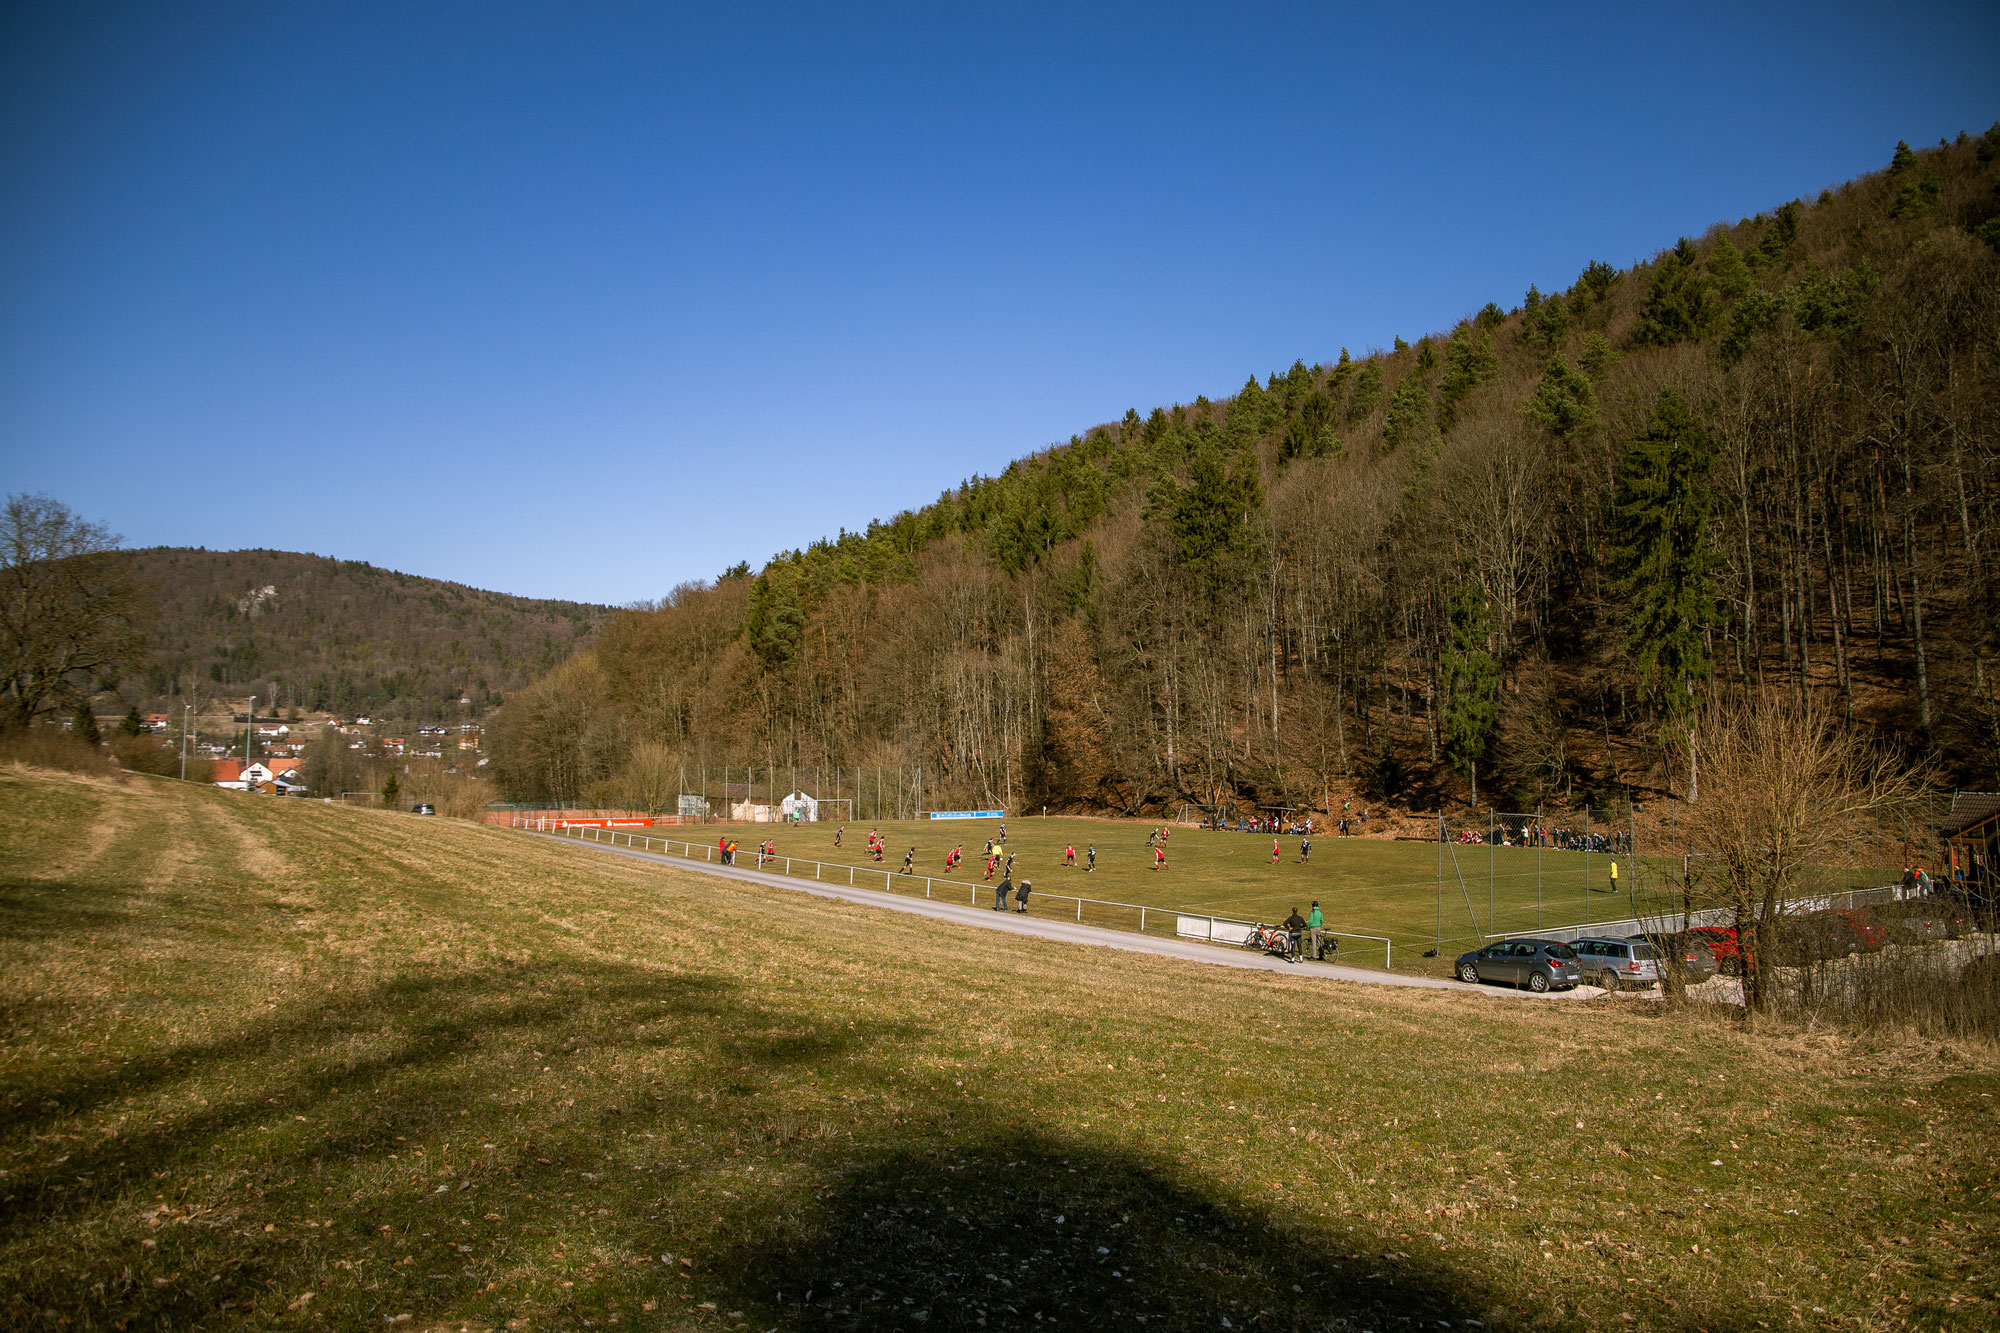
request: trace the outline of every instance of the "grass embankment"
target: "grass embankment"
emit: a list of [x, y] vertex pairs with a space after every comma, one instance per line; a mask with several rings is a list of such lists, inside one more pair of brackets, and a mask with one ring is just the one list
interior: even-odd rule
[[[1129, 821], [1030, 817], [1005, 821], [1017, 877], [1032, 878], [1045, 915], [1057, 912], [1056, 894], [1274, 924], [1318, 898], [1331, 929], [1393, 940], [1396, 969], [1448, 975], [1455, 955], [1494, 936], [1531, 934], [1544, 927], [1624, 920], [1665, 905], [1660, 876], [1681, 863], [1569, 851], [1453, 846], [1375, 837], [1313, 837], [1311, 858], [1301, 864], [1299, 837], [1278, 837], [1281, 856], [1272, 861], [1273, 835], [1174, 828], [1167, 843], [1169, 869], [1155, 870], [1147, 838], [1155, 825]], [[755, 865], [754, 848], [766, 838], [774, 839], [780, 856], [870, 868], [880, 889], [882, 871], [900, 872], [906, 849], [917, 848], [914, 880], [897, 875], [890, 888], [922, 894], [924, 878], [958, 886], [956, 901], [990, 901], [981, 854], [999, 821], [910, 821], [847, 825], [841, 847], [832, 845], [836, 825], [748, 824], [666, 827], [630, 833], [709, 845], [725, 833], [742, 843], [738, 865]], [[1091, 924], [1137, 930], [1139, 913], [1085, 903], [1080, 919]], [[1380, 967], [1386, 953], [1380, 944], [1343, 940], [1341, 960]], [[889, 851], [881, 865], [863, 859], [869, 827], [883, 831]], [[966, 861], [954, 875], [943, 870], [944, 853], [955, 845], [965, 847]], [[1148, 933], [1173, 935], [1174, 918], [1153, 914], [1145, 921]], [[1856, 872], [1856, 883], [1885, 883], [1884, 872]], [[1064, 848], [1073, 844], [1079, 861], [1074, 869], [1063, 864]], [[1091, 844], [1099, 851], [1094, 872], [1083, 867]], [[1614, 861], [1621, 872], [1615, 890], [1608, 874]], [[1440, 958], [1422, 959], [1441, 937]], [[795, 864], [793, 873], [812, 876], [811, 864]]]
[[1487, 1328], [1990, 1327], [2000, 1306], [1994, 1150], [2000, 1064], [1989, 1050], [1674, 1025], [1635, 1003], [1549, 1004], [1272, 977], [1018, 939], [619, 860], [503, 831], [132, 779], [32, 776], [0, 773], [0, 1013], [0, 1322], [11, 1328], [979, 1328], [1404, 1328], [1482, 1320]]

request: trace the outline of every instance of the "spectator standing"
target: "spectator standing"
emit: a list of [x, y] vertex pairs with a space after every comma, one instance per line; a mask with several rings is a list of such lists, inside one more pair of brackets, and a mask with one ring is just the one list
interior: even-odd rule
[[1032, 890], [1032, 884], [1030, 880], [1023, 878], [1016, 890], [1016, 896], [1017, 906], [1015, 910], [1019, 913], [1026, 913], [1029, 896]]
[[1306, 925], [1305, 918], [1301, 917], [1295, 906], [1282, 924], [1287, 933], [1290, 952], [1289, 961], [1296, 962], [1300, 960], [1303, 935]]
[[998, 911], [1006, 910], [1007, 901], [1013, 890], [1012, 881], [1004, 877], [996, 887], [996, 896], [993, 910]]
[[1308, 934], [1308, 945], [1310, 954], [1314, 961], [1320, 961], [1323, 951], [1323, 939], [1324, 915], [1318, 901], [1314, 899], [1305, 923]]

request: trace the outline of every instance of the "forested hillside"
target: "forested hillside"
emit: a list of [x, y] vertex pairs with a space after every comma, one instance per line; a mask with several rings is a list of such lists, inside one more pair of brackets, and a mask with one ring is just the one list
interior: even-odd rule
[[1707, 692], [1749, 686], [1820, 695], [1885, 743], [1934, 756], [1947, 777], [1988, 786], [2000, 780], [1993, 554], [2000, 343], [2000, 125], [1981, 137], [1896, 155], [1885, 171], [1688, 239], [1629, 271], [1586, 260], [1570, 288], [1477, 309], [1452, 328], [1406, 344], [1248, 380], [1235, 398], [1137, 411], [942, 495], [937, 502], [613, 617], [596, 643], [508, 700], [498, 719], [496, 765], [515, 796], [631, 800], [678, 764], [920, 765], [929, 801], [1135, 811], [1181, 802], [1318, 804], [1325, 792], [1512, 804], [1682, 789], [1681, 721]]
[[479, 711], [569, 657], [594, 632], [609, 608], [509, 596], [347, 561], [290, 552], [148, 548], [125, 555], [157, 601], [151, 663], [142, 677], [125, 682], [125, 694], [159, 703], [170, 693], [222, 696], [257, 694], [276, 707], [349, 714], [373, 711], [418, 720], [461, 717], [461, 696]]

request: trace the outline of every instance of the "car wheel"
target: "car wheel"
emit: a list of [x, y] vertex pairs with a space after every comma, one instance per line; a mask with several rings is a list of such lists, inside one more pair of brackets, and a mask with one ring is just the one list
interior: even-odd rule
[[1459, 971], [1459, 976], [1462, 981], [1468, 984], [1478, 984], [1480, 980], [1476, 967], [1469, 962], [1460, 966]]
[[1531, 974], [1529, 981], [1529, 986], [1532, 991], [1539, 993], [1547, 992], [1550, 988], [1550, 979], [1544, 972], [1537, 971]]
[[1607, 970], [1597, 973], [1596, 982], [1601, 988], [1610, 993], [1614, 993], [1620, 990], [1620, 983], [1615, 973]]

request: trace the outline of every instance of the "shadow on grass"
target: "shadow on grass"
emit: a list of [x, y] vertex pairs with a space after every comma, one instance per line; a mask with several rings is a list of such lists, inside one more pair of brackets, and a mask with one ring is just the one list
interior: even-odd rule
[[[731, 980], [574, 959], [558, 967], [521, 964], [474, 972], [394, 975], [364, 989], [333, 992], [83, 1076], [40, 1082], [16, 1076], [0, 1093], [0, 1147], [11, 1168], [0, 1175], [0, 1319], [7, 1327], [139, 1327], [195, 1324], [233, 1314], [271, 1315], [274, 1289], [294, 1295], [341, 1248], [390, 1239], [476, 1194], [567, 1200], [620, 1140], [657, 1125], [724, 1142], [766, 1078], [806, 1061], [838, 1062], [856, 1045], [898, 1040], [894, 1025], [822, 1028], [759, 1005]], [[664, 1052], [728, 1073], [725, 1104], [695, 1099], [686, 1084], [626, 1070]], [[443, 1275], [429, 1267], [425, 1304], [468, 1299], [480, 1286], [470, 1265], [454, 1261]], [[214, 1177], [236, 1178], [239, 1208], [182, 1205]], [[611, 1192], [616, 1217], [630, 1218], [652, 1204]], [[393, 1283], [383, 1301], [409, 1303]]]
[[[1287, 1215], [1265, 1178], [1221, 1187], [1184, 1163], [1035, 1129], [1036, 1106], [1001, 1113], [931, 1083], [909, 1063], [925, 1034], [897, 1019], [853, 1021], [799, 991], [762, 994], [737, 978], [571, 956], [553, 961], [400, 972], [229, 1020], [211, 1035], [41, 1083], [18, 1077], [0, 1093], [0, 1326], [69, 1332], [219, 1326], [589, 1328], [750, 1322], [755, 1329], [1249, 1328], [1398, 1330], [1483, 1319], [1518, 1297], [1374, 1217]], [[5, 920], [40, 936], [84, 938], [135, 922], [103, 902], [87, 910], [12, 905]], [[1513, 1327], [1559, 1325], [1541, 1310], [1513, 1315]]]
[[1429, 1327], [1492, 1315], [1496, 1294], [1448, 1265], [1413, 1260], [1364, 1220], [1348, 1227], [1284, 1222], [1262, 1208], [1226, 1199], [1135, 1158], [1028, 1132], [978, 1136], [893, 1150], [850, 1164], [810, 1207], [716, 1257], [712, 1267], [761, 1326], [791, 1329], [976, 1328], [1316, 1329]]

